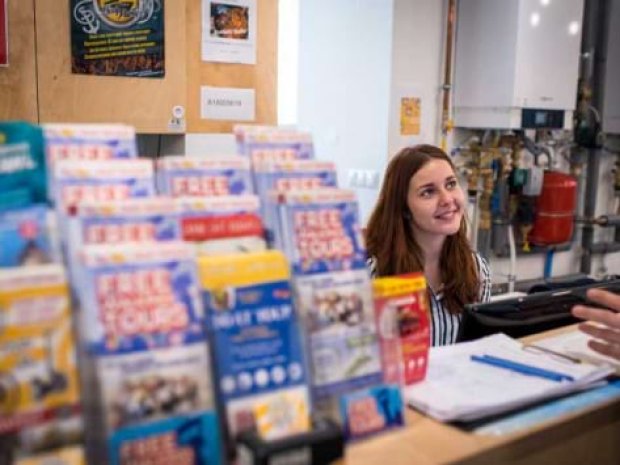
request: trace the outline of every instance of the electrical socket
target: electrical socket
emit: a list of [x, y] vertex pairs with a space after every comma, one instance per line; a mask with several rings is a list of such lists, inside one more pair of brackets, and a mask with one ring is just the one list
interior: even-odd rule
[[374, 189], [378, 187], [380, 177], [378, 171], [374, 170], [355, 170], [353, 169], [348, 171], [348, 183], [349, 187], [354, 188], [363, 188]]
[[349, 170], [348, 173], [348, 186], [351, 188], [355, 188], [359, 187], [360, 181], [360, 172], [357, 170]]

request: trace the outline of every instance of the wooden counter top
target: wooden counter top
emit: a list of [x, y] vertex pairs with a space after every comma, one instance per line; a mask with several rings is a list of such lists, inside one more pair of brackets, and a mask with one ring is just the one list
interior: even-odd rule
[[[386, 465], [489, 464], [543, 464], [547, 465], [564, 464], [611, 464], [620, 465], [620, 399], [612, 401], [549, 421], [530, 429], [509, 435], [497, 436], [473, 434], [439, 422], [408, 408], [406, 414], [407, 426], [399, 431], [391, 432], [348, 446], [345, 464], [366, 465], [375, 464]], [[528, 342], [573, 329], [568, 327], [525, 338]]]

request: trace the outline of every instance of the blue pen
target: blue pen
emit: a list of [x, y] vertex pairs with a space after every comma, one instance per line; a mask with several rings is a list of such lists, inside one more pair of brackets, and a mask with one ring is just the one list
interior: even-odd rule
[[558, 382], [567, 381], [574, 381], [573, 377], [565, 374], [532, 366], [502, 358], [489, 355], [471, 355], [471, 360], [476, 362], [483, 363], [493, 366], [506, 369], [530, 376], [536, 376]]

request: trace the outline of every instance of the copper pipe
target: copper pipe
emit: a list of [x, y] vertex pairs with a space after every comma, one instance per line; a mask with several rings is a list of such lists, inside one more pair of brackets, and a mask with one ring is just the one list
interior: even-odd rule
[[446, 140], [447, 135], [451, 129], [452, 124], [450, 116], [450, 102], [452, 83], [453, 39], [454, 41], [454, 30], [456, 23], [456, 0], [449, 0], [446, 28], [446, 47], [444, 73], [444, 82], [442, 87], [443, 93], [442, 118], [442, 149], [446, 150], [447, 141]]

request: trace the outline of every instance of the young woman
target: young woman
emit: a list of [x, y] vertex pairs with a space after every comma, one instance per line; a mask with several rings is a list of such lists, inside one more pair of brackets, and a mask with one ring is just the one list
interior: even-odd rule
[[431, 312], [431, 342], [434, 346], [455, 343], [464, 305], [468, 303], [489, 301], [490, 295], [490, 270], [485, 260], [470, 248], [467, 238], [465, 214], [465, 197], [458, 181], [452, 161], [441, 149], [429, 145], [420, 145], [403, 149], [389, 162], [378, 201], [367, 225], [366, 241], [369, 257], [368, 265], [373, 276], [388, 276], [414, 272], [423, 272], [428, 283]]

